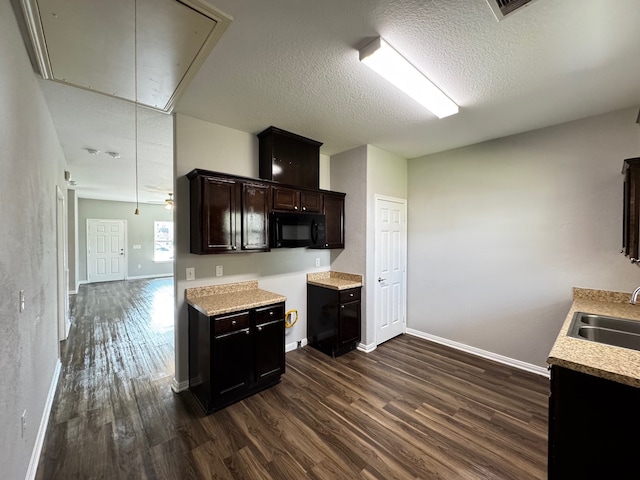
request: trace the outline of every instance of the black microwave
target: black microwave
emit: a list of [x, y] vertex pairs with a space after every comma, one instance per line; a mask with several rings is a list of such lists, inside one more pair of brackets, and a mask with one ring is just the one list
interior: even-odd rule
[[270, 216], [270, 248], [320, 247], [324, 247], [326, 243], [326, 231], [325, 216], [317, 214], [272, 212]]

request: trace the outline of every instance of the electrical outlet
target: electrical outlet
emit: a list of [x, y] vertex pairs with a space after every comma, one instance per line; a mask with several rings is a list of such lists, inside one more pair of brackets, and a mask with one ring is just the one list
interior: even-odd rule
[[23, 313], [25, 310], [25, 299], [24, 290], [20, 290], [19, 295], [20, 295], [20, 299], [19, 308], [20, 313]]
[[186, 281], [195, 280], [195, 268], [193, 267], [190, 267], [186, 268]]
[[137, 266], [138, 269], [141, 269], [142, 267], [141, 263], [140, 265], [139, 263]]
[[217, 265], [216, 268], [216, 277], [224, 276], [223, 275], [223, 266], [221, 265]]
[[315, 265], [316, 267], [320, 267], [320, 258], [316, 258], [315, 261]]
[[21, 437], [24, 438], [25, 436], [27, 424], [26, 423], [26, 416], [27, 412], [25, 409], [21, 417]]

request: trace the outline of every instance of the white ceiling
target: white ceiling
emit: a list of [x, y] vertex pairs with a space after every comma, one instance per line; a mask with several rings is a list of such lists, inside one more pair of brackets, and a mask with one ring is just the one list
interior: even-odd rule
[[[234, 19], [175, 106], [177, 112], [255, 134], [272, 125], [323, 142], [322, 153], [332, 155], [366, 143], [411, 158], [640, 104], [640, 0], [539, 0], [498, 23], [485, 0], [325, 0], [318, 2], [298, 0], [215, 0], [208, 2]], [[47, 81], [41, 82], [80, 197], [132, 199], [133, 106], [122, 101]], [[459, 114], [440, 120], [380, 78], [358, 60], [358, 47], [379, 34], [409, 59], [461, 107]], [[140, 108], [139, 154], [141, 201], [162, 201], [172, 187], [172, 117]], [[125, 152], [120, 162], [103, 155], [89, 156], [83, 148]]]

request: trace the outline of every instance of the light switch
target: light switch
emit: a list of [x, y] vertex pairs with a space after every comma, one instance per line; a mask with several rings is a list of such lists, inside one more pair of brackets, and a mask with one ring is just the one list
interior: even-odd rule
[[186, 281], [195, 280], [195, 268], [193, 267], [190, 267], [186, 268]]
[[223, 266], [221, 265], [217, 265], [216, 268], [216, 277], [224, 276], [223, 275]]
[[23, 313], [25, 309], [25, 299], [24, 290], [20, 290], [20, 305], [19, 310], [20, 308], [20, 313]]

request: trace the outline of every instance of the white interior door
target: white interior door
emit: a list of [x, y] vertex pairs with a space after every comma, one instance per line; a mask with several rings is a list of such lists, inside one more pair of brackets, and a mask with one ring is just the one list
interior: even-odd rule
[[126, 220], [111, 220], [87, 219], [87, 279], [89, 283], [97, 282], [123, 280], [126, 278], [125, 264], [126, 253], [125, 249], [126, 243]]
[[67, 230], [67, 210], [65, 206], [65, 198], [60, 187], [56, 187], [56, 233], [57, 237], [56, 241], [57, 257], [57, 287], [58, 309], [58, 333], [59, 341], [65, 340], [68, 336], [70, 325], [70, 317], [68, 313], [69, 302], [68, 299], [68, 260], [67, 253], [68, 249]]
[[376, 195], [375, 252], [375, 268], [376, 280], [374, 289], [375, 295], [374, 301], [375, 309], [376, 335], [376, 344], [378, 345], [406, 331], [406, 259], [407, 255], [406, 238], [406, 200], [380, 196]]

